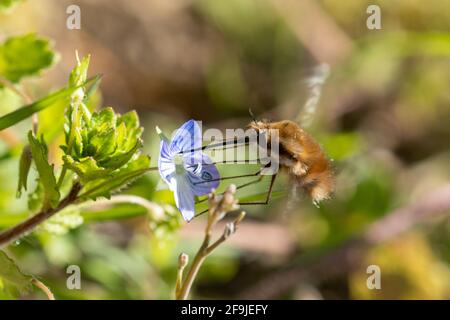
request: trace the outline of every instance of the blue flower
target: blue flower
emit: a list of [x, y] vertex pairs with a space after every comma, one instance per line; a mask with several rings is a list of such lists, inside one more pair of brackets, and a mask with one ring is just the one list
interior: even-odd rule
[[201, 196], [209, 193], [214, 189], [218, 187], [220, 175], [216, 167], [212, 162], [210, 158], [201, 151], [202, 143], [202, 133], [198, 124], [193, 120], [189, 120], [178, 129], [171, 141], [161, 133], [158, 127], [156, 129], [161, 138], [160, 153], [158, 164], [159, 172], [163, 180], [168, 184], [170, 189], [174, 194], [176, 205], [185, 220], [189, 221], [195, 216], [195, 205], [194, 196]]

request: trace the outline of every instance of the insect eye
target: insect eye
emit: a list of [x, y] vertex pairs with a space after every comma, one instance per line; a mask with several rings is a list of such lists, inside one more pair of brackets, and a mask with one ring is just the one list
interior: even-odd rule
[[206, 172], [203, 172], [201, 178], [206, 181], [208, 181], [212, 179], [212, 175], [208, 172], [204, 171]]

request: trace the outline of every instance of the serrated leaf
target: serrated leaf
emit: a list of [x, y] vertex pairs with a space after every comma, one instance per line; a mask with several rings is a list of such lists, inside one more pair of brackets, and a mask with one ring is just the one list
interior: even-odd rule
[[99, 161], [100, 160], [107, 157], [116, 150], [116, 131], [112, 128], [102, 132], [99, 132], [91, 138], [89, 146], [94, 149], [91, 151]]
[[130, 162], [126, 167], [113, 172], [110, 177], [93, 181], [84, 186], [81, 198], [90, 199], [95, 199], [102, 196], [108, 198], [110, 197], [112, 193], [117, 191], [121, 188], [130, 183], [146, 172], [150, 165], [150, 158], [145, 155], [140, 155], [138, 158]]
[[138, 116], [135, 111], [131, 111], [121, 116], [118, 120], [118, 124], [125, 124], [127, 130], [127, 134], [126, 138], [122, 143], [118, 145], [119, 150], [128, 150], [133, 147], [138, 141], [141, 135], [142, 135], [143, 129], [140, 125]]
[[91, 157], [87, 157], [79, 160], [80, 161], [75, 161], [71, 156], [65, 155], [63, 158], [65, 166], [76, 173], [80, 178], [82, 183], [84, 184], [92, 180], [100, 178], [107, 178], [109, 171], [103, 168], [98, 166], [95, 160]]
[[118, 119], [117, 123], [118, 125], [122, 123], [124, 123], [128, 129], [136, 129], [140, 127], [139, 118], [135, 110], [128, 112], [123, 115]]
[[19, 178], [17, 192], [17, 197], [21, 196], [22, 189], [27, 190], [27, 183], [29, 171], [31, 166], [32, 158], [31, 150], [30, 150], [29, 146], [25, 146], [23, 149], [19, 163]]
[[27, 292], [31, 290], [33, 277], [29, 275], [22, 273], [13, 260], [6, 255], [6, 253], [0, 250], [0, 278], [2, 281], [4, 288], [12, 294], [17, 295]]
[[[47, 96], [31, 104], [23, 106], [23, 107], [5, 115], [5, 116], [0, 117], [0, 131], [14, 125], [19, 122], [29, 117], [33, 114], [49, 107], [53, 105], [62, 99], [66, 99], [70, 97], [73, 92], [81, 86], [71, 87], [62, 89]], [[100, 80], [100, 76], [96, 76], [86, 81], [82, 86], [91, 84], [93, 85]]]
[[104, 161], [99, 161], [100, 165], [106, 168], [112, 169], [116, 169], [119, 168], [127, 163], [134, 155], [138, 149], [142, 147], [142, 141], [139, 139], [136, 143], [134, 147], [128, 151], [123, 153], [122, 152], [118, 153]]
[[107, 131], [111, 129], [115, 129], [116, 124], [117, 120], [117, 117], [114, 111], [111, 107], [108, 107], [103, 109], [99, 112], [93, 114], [92, 117], [91, 121], [89, 125], [92, 130], [91, 136], [97, 134], [97, 132], [102, 132]]
[[60, 198], [60, 193], [57, 184], [53, 169], [53, 166], [48, 163], [47, 148], [43, 140], [39, 141], [36, 137], [35, 139], [33, 132], [30, 130], [28, 134], [28, 137], [30, 148], [35, 165], [39, 174], [39, 178], [44, 188], [45, 198], [45, 202], [43, 203], [48, 203], [51, 207], [55, 207], [58, 203]]
[[121, 122], [117, 127], [116, 132], [116, 138], [115, 140], [117, 145], [120, 146], [126, 144], [127, 138], [127, 128], [125, 124], [125, 123]]
[[41, 38], [34, 34], [27, 34], [27, 35], [8, 38], [4, 43], [0, 45], [0, 75], [13, 82], [17, 82], [24, 77], [38, 74], [43, 69], [52, 65], [55, 59], [55, 53], [51, 50], [49, 41], [45, 39]]
[[69, 77], [69, 85], [72, 86], [78, 86], [85, 82], [87, 78], [87, 73], [89, 65], [90, 59], [90, 55], [88, 55], [84, 57], [80, 60], [78, 57], [78, 52], [77, 54], [77, 65], [73, 69]]

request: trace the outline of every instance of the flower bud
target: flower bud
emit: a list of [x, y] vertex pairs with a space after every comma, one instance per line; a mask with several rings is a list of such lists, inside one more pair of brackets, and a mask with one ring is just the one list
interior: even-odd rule
[[239, 215], [236, 219], [234, 223], [236, 226], [243, 220], [246, 215], [246, 212], [245, 211], [241, 211]]
[[180, 269], [184, 269], [187, 265], [189, 261], [189, 256], [185, 253], [181, 253], [179, 256], [178, 264]]
[[234, 223], [227, 223], [224, 231], [224, 236], [226, 240], [229, 236], [230, 236], [235, 233], [236, 229], [236, 228]]

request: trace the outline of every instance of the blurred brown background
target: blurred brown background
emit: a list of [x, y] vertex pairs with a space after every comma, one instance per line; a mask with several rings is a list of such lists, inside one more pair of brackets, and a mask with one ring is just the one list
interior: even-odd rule
[[[325, 84], [311, 124], [307, 127], [333, 159], [337, 177], [336, 195], [317, 209], [304, 197], [287, 211], [287, 198], [275, 200], [271, 205], [249, 209], [249, 216], [229, 245], [212, 257], [201, 272], [194, 296], [206, 298], [252, 297], [271, 298], [339, 298], [343, 299], [388, 298], [425, 298], [448, 299], [450, 295], [450, 222], [447, 208], [434, 217], [422, 206], [417, 210], [425, 216], [407, 215], [395, 223], [393, 238], [379, 236], [362, 249], [346, 241], [371, 230], [369, 226], [397, 208], [412, 205], [450, 182], [450, 97], [450, 1], [361, 1], [191, 0], [166, 1], [106, 0], [87, 1], [42, 0], [23, 2], [11, 13], [0, 16], [0, 37], [32, 32], [51, 38], [60, 56], [59, 62], [40, 79], [27, 79], [27, 86], [35, 96], [64, 85], [75, 61], [75, 49], [82, 55], [91, 54], [90, 74], [103, 74], [101, 89], [103, 106], [112, 106], [118, 110], [137, 109], [146, 130], [146, 149], [156, 160], [158, 139], [153, 129], [156, 124], [171, 130], [190, 118], [204, 120], [207, 127], [228, 128], [244, 127], [250, 120], [249, 106], [257, 116], [274, 120], [302, 118], [304, 105], [310, 94], [306, 81], [322, 61], [330, 65], [330, 75]], [[148, 222], [141, 215], [135, 219], [89, 223], [63, 236], [43, 236], [15, 253], [26, 269], [47, 279], [60, 297], [88, 299], [115, 298], [171, 298], [175, 278], [176, 256], [181, 251], [193, 252], [200, 242], [204, 221], [199, 220], [158, 238], [141, 227]], [[75, 293], [64, 288], [64, 267], [69, 264], [81, 264], [88, 280], [86, 290]], [[148, 176], [128, 191], [161, 204], [167, 203], [167, 194], [147, 191], [157, 185], [158, 177]], [[2, 164], [1, 176], [14, 182], [3, 187], [2, 211], [22, 206], [8, 195], [15, 187], [15, 163]], [[65, 9], [72, 3], [81, 7], [81, 30], [67, 30]], [[366, 269], [369, 264], [380, 265], [382, 273], [382, 290], [368, 290]], [[380, 5], [382, 15], [382, 30], [368, 30], [366, 8], [371, 4]], [[276, 188], [289, 192], [290, 186], [283, 179]], [[262, 193], [268, 185], [263, 183], [254, 189]], [[235, 172], [236, 168], [224, 167], [223, 173]], [[36, 247], [44, 247], [43, 253], [36, 253]], [[381, 224], [381, 231], [393, 224]]]

